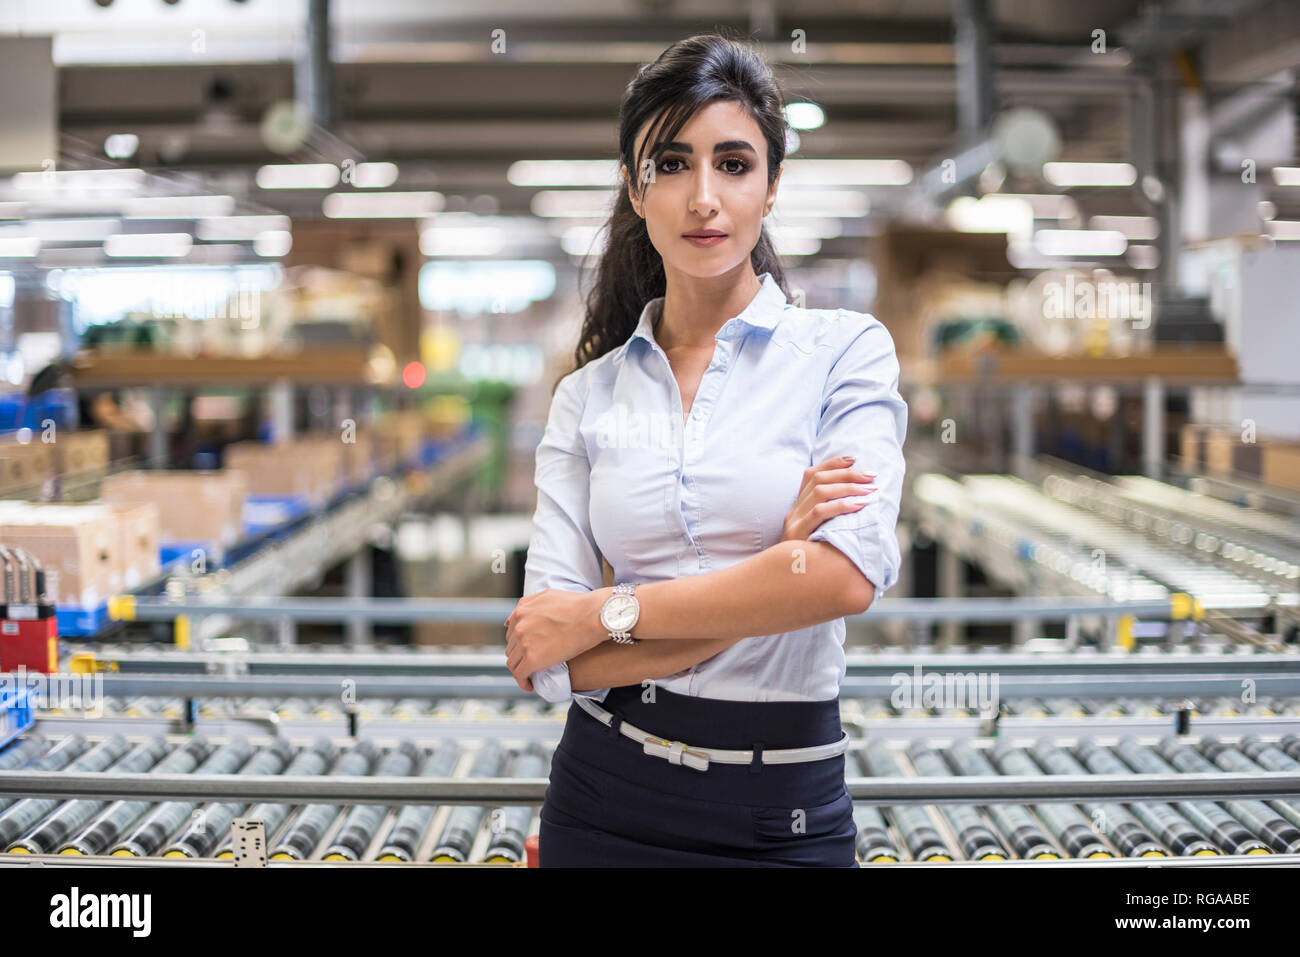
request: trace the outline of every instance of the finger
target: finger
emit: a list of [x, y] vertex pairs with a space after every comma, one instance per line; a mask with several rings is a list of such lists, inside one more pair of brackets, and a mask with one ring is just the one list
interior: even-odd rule
[[876, 479], [876, 473], [867, 470], [848, 468], [821, 470], [815, 477], [815, 481], [820, 484], [830, 483], [861, 482], [868, 482]]
[[845, 499], [835, 499], [818, 506], [821, 510], [821, 514], [815, 511], [810, 510], [805, 513], [796, 521], [795, 526], [797, 530], [796, 537], [804, 539], [828, 520], [842, 514], [852, 513], [866, 506], [870, 502], [852, 502]]
[[866, 483], [827, 483], [818, 486], [817, 493], [818, 500], [824, 501], [846, 497], [868, 495], [877, 490], [877, 487]]

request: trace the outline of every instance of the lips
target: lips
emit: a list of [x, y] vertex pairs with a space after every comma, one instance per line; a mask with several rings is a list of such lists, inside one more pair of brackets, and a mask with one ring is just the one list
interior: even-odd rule
[[683, 234], [684, 238], [704, 238], [725, 237], [727, 234], [719, 230], [701, 230]]

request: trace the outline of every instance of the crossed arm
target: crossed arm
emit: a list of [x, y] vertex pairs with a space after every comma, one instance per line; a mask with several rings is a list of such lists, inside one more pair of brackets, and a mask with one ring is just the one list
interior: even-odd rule
[[[589, 599], [588, 607], [578, 618], [591, 626], [581, 639], [584, 649], [567, 660], [571, 687], [575, 692], [626, 685], [669, 676], [716, 655], [746, 637], [796, 630], [867, 609], [874, 597], [874, 586], [845, 554], [830, 544], [793, 539], [781, 542], [746, 560], [716, 572], [639, 585], [636, 591], [642, 610], [631, 636], [648, 640], [629, 646], [607, 641], [598, 621], [598, 608], [612, 590], [602, 587], [577, 600], [577, 608]], [[525, 675], [551, 661], [524, 663], [516, 669]], [[550, 647], [540, 633], [537, 652], [546, 654]], [[557, 600], [576, 600], [569, 596], [556, 595]]]

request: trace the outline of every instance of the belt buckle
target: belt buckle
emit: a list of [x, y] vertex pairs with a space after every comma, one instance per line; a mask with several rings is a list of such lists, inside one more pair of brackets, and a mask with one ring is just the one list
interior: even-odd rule
[[660, 757], [675, 765], [684, 765], [700, 771], [708, 770], [709, 760], [707, 755], [699, 752], [688, 750], [684, 742], [648, 736], [644, 739], [643, 750], [648, 755]]

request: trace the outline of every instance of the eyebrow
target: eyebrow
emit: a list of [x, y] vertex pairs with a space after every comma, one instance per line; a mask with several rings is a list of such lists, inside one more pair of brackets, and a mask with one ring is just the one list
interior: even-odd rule
[[[717, 143], [712, 152], [717, 153], [735, 150], [747, 150], [751, 152], [757, 152], [746, 140], [730, 140]], [[693, 153], [693, 147], [688, 143], [677, 141], [662, 144], [662, 151], [676, 151], [686, 153]]]

